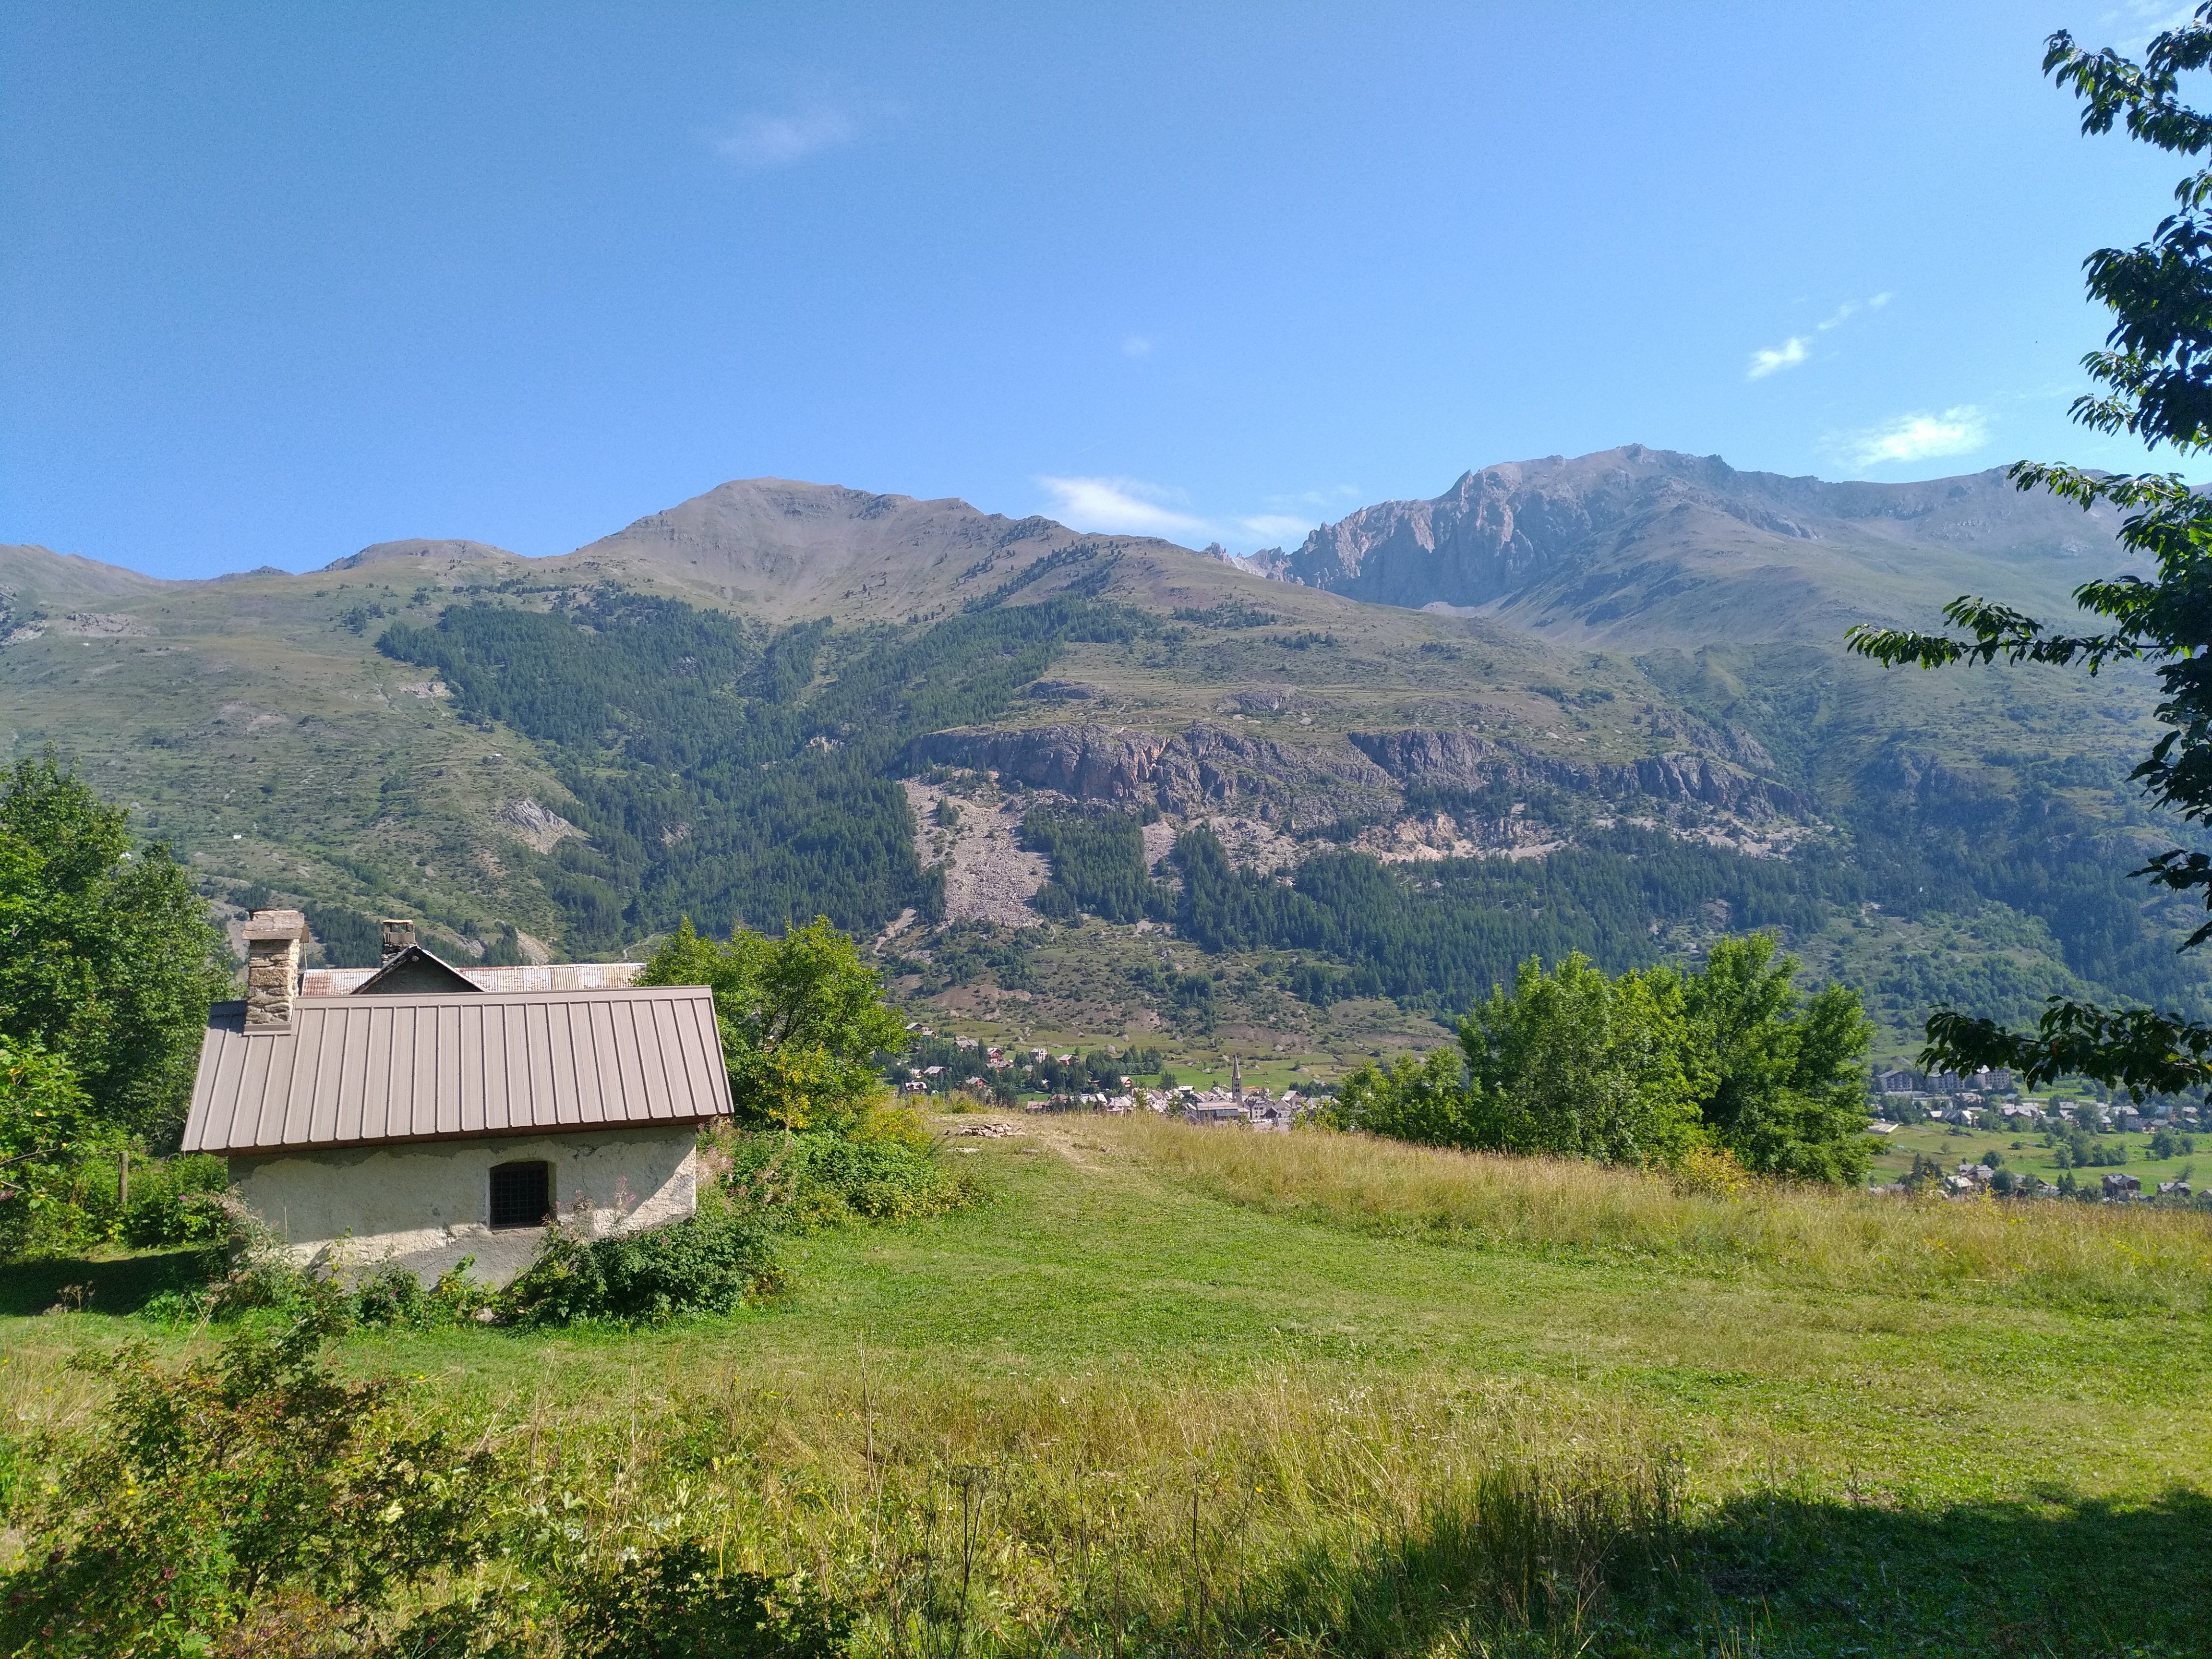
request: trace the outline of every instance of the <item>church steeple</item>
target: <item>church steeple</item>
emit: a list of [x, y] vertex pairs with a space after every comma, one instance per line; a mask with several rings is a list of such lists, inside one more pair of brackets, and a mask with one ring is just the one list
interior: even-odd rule
[[1241, 1060], [1232, 1054], [1232, 1069], [1231, 1080], [1232, 1097], [1238, 1104], [1243, 1103], [1243, 1088], [1241, 1073]]

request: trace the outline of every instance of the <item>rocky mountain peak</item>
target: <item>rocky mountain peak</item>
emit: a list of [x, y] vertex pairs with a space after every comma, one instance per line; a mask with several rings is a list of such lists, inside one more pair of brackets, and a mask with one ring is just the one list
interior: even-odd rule
[[1735, 470], [1723, 460], [1632, 445], [1571, 459], [1553, 456], [1470, 470], [1434, 499], [1382, 501], [1316, 528], [1296, 551], [1250, 562], [1261, 574], [1375, 602], [1409, 607], [1535, 608], [1550, 630], [1642, 620], [1662, 628], [1665, 618], [1653, 605], [1759, 567], [1829, 592], [1857, 587], [1902, 549], [1982, 555], [2024, 566], [2113, 552], [2112, 514], [2087, 514], [2045, 494], [2019, 492], [2001, 470], [1914, 483], [1832, 482]]

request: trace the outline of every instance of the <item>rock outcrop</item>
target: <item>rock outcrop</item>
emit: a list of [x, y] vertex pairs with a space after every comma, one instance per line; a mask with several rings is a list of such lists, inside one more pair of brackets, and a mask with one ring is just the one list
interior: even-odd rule
[[1543, 786], [1615, 799], [1639, 796], [1668, 802], [1692, 802], [1741, 816], [1801, 815], [1808, 805], [1790, 787], [1709, 752], [1679, 750], [1624, 763], [1585, 763], [1539, 754], [1462, 732], [1416, 730], [1377, 733], [1352, 732], [1349, 740], [1402, 787], [1477, 790], [1499, 786], [1514, 788]]
[[1178, 734], [1088, 724], [1057, 724], [1014, 730], [960, 728], [929, 734], [911, 744], [906, 759], [912, 771], [941, 764], [996, 772], [1003, 781], [1087, 799], [1152, 805], [1182, 817], [1231, 811], [1314, 827], [1346, 818], [1389, 819], [1403, 811], [1407, 789], [1556, 788], [1616, 800], [1642, 796], [1655, 801], [1694, 803], [1747, 817], [1802, 814], [1808, 804], [1789, 787], [1712, 753], [1683, 750], [1626, 763], [1584, 763], [1539, 754], [1464, 732], [1417, 729], [1348, 734], [1348, 740], [1291, 744], [1202, 723]]
[[1153, 805], [1183, 817], [1224, 811], [1291, 817], [1297, 824], [1325, 823], [1346, 817], [1374, 817], [1395, 811], [1401, 794], [1381, 769], [1348, 744], [1288, 744], [1202, 722], [1175, 736], [1129, 727], [1067, 723], [1018, 730], [952, 729], [921, 738], [909, 748], [908, 761], [915, 769], [936, 763], [996, 771], [1003, 780], [1085, 799]]

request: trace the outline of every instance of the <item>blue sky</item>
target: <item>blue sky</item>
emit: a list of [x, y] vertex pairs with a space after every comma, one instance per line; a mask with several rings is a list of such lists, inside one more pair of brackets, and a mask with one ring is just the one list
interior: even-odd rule
[[2090, 2], [1887, 4], [1155, 5], [118, 5], [14, 3], [0, 30], [0, 535], [173, 576], [314, 565], [402, 535], [468, 536], [535, 555], [561, 552], [734, 477], [801, 477], [1250, 550], [1376, 499], [1437, 494], [1469, 466], [1638, 441], [1790, 473], [1905, 478], [1972, 470], [2029, 455], [2132, 467], [2142, 454], [2066, 422], [2101, 322], [2080, 297], [2081, 255], [2148, 232], [2180, 168], [2121, 138], [2083, 139], [2073, 105], [2038, 75], [2045, 33], [2136, 46], [2179, 7]]

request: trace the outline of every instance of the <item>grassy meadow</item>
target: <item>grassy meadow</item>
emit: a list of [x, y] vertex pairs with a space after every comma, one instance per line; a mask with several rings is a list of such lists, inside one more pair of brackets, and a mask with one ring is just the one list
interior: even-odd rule
[[[1139, 1118], [1015, 1118], [1005, 1139], [961, 1135], [978, 1117], [941, 1118], [947, 1157], [977, 1169], [998, 1195], [986, 1208], [894, 1226], [818, 1232], [793, 1243], [788, 1294], [757, 1311], [635, 1334], [357, 1333], [341, 1345], [345, 1367], [410, 1377], [414, 1411], [466, 1425], [505, 1449], [516, 1501], [545, 1504], [594, 1553], [696, 1534], [732, 1562], [808, 1579], [863, 1610], [855, 1651], [872, 1653], [2189, 1654], [2212, 1628], [2212, 1218], [2090, 1206], [1955, 1204], [1680, 1184], [1585, 1166], [1428, 1152], [1354, 1138], [1196, 1130]], [[73, 1352], [138, 1339], [176, 1350], [207, 1337], [131, 1317], [171, 1259], [13, 1268], [0, 1282], [0, 1388], [11, 1445], [88, 1420], [94, 1385], [66, 1364]]]

